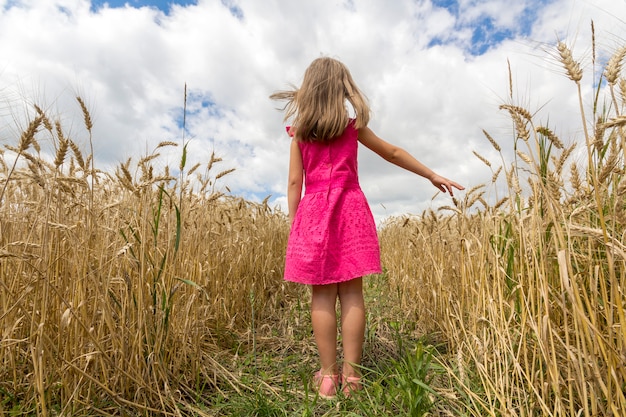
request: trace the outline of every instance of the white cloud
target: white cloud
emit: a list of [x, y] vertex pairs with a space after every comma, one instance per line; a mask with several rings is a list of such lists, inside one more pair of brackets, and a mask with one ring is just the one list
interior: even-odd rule
[[[308, 63], [321, 54], [337, 57], [346, 63], [371, 102], [374, 113], [371, 127], [383, 138], [404, 147], [433, 169], [470, 187], [491, 180], [491, 171], [471, 153], [475, 150], [498, 166], [499, 158], [481, 131], [486, 128], [501, 144], [508, 158], [512, 151], [511, 123], [498, 105], [509, 101], [507, 59], [511, 63], [515, 103], [537, 110], [565, 141], [582, 138], [574, 84], [565, 78], [560, 64], [547, 53], [558, 38], [573, 46], [575, 57], [583, 61], [585, 94], [591, 94], [591, 19], [595, 25], [599, 61], [624, 42], [626, 2], [611, 0], [566, 0], [511, 2], [488, 0], [461, 1], [457, 14], [426, 1], [401, 0], [390, 2], [375, 0], [334, 1], [245, 0], [237, 1], [199, 0], [197, 6], [174, 6], [168, 15], [154, 8], [102, 8], [94, 12], [86, 0], [46, 0], [14, 1], [0, 0], [0, 95], [1, 143], [16, 141], [12, 118], [23, 116], [22, 104], [34, 101], [60, 115], [80, 143], [86, 140], [75, 95], [83, 96], [93, 112], [96, 161], [102, 168], [149, 152], [162, 140], [180, 140], [184, 84], [189, 90], [187, 123], [191, 166], [196, 162], [207, 163], [212, 150], [225, 159], [220, 167], [238, 169], [222, 180], [233, 192], [255, 198], [272, 193], [275, 203], [284, 203], [289, 140], [284, 132], [281, 114], [267, 97], [274, 91], [299, 82]], [[409, 212], [418, 213], [431, 206], [449, 203], [449, 198], [441, 195], [430, 201], [436, 190], [427, 182], [386, 163], [366, 150], [360, 160], [363, 186], [377, 218]], [[468, 51], [475, 22], [485, 16], [517, 37], [494, 45], [482, 55], [474, 56]], [[172, 148], [164, 158], [176, 168], [181, 149]], [[532, 21], [520, 20], [524, 6], [533, 8]]]

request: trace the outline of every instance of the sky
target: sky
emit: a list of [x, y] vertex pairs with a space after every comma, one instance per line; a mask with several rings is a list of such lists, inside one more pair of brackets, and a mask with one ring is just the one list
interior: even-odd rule
[[[626, 45], [626, 0], [301, 0], [182, 0], [176, 1], [0, 0], [0, 145], [15, 145], [35, 103], [61, 122], [68, 135], [86, 150], [89, 142], [75, 96], [82, 96], [92, 114], [95, 167], [108, 171], [129, 158], [135, 161], [153, 152], [162, 141], [188, 142], [188, 168], [197, 162], [205, 166], [212, 152], [223, 159], [220, 169], [237, 169], [219, 180], [217, 186], [256, 202], [269, 196], [270, 205], [285, 209], [289, 143], [279, 104], [268, 99], [271, 93], [300, 83], [306, 66], [318, 56], [330, 56], [345, 62], [372, 107], [371, 129], [388, 142], [401, 146], [433, 170], [470, 188], [486, 183], [486, 199], [497, 199], [502, 191], [489, 185], [494, 170], [513, 161], [513, 136], [509, 117], [499, 104], [518, 104], [537, 114], [537, 121], [548, 124], [566, 144], [582, 141], [582, 126], [574, 82], [569, 81], [555, 56], [556, 41], [568, 43], [584, 71], [583, 94], [590, 98], [597, 76], [592, 65], [591, 20], [595, 28], [597, 62], [604, 63], [617, 48]], [[449, 196], [441, 194], [426, 180], [390, 164], [364, 148], [359, 151], [360, 182], [377, 221], [451, 204]], [[182, 152], [180, 148], [160, 148], [161, 156], [154, 164], [177, 168]], [[498, 154], [483, 134], [483, 128], [501, 145], [502, 155]], [[582, 145], [571, 157], [584, 162]], [[493, 163], [491, 169], [474, 155], [474, 151]], [[187, 90], [184, 132], [182, 127], [185, 85]], [[52, 151], [43, 144], [42, 153]], [[509, 96], [509, 80], [514, 83]]]

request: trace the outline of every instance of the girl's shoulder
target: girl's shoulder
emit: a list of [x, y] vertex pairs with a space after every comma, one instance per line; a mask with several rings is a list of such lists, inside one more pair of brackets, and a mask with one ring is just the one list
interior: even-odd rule
[[348, 134], [350, 135], [354, 135], [358, 134], [358, 130], [356, 126], [356, 119], [352, 118], [350, 118], [347, 125], [345, 130], [344, 131], [344, 135]]
[[[356, 126], [356, 119], [354, 118], [349, 118], [346, 127], [342, 133], [342, 134], [337, 137], [337, 138], [341, 137], [355, 133], [358, 133], [358, 130]], [[296, 132], [294, 127], [290, 125], [289, 126], [285, 126], [286, 131], [290, 138], [295, 138]]]

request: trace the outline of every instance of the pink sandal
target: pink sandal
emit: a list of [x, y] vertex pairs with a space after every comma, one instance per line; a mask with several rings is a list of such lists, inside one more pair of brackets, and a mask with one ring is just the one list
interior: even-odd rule
[[320, 370], [314, 374], [314, 384], [317, 389], [319, 396], [325, 399], [331, 399], [335, 398], [339, 384], [340, 375], [323, 375]]
[[362, 389], [361, 378], [359, 377], [348, 377], [350, 376], [342, 376], [343, 383], [342, 392], [346, 397], [350, 397], [352, 393], [358, 391]]

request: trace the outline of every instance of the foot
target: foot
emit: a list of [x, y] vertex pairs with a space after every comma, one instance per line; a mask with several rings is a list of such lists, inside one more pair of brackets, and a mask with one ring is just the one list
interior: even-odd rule
[[354, 376], [347, 376], [343, 375], [342, 378], [343, 383], [342, 392], [346, 397], [350, 397], [352, 393], [358, 391], [362, 389], [361, 378]]
[[325, 399], [332, 399], [336, 396], [337, 390], [339, 386], [339, 375], [323, 375], [320, 370], [314, 374], [314, 384], [317, 389], [319, 396]]

